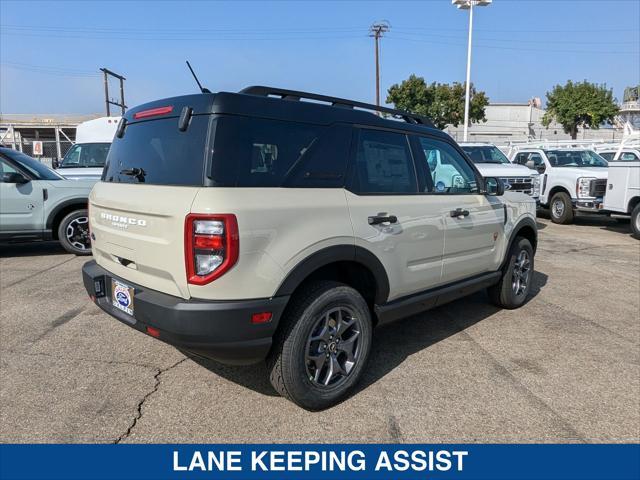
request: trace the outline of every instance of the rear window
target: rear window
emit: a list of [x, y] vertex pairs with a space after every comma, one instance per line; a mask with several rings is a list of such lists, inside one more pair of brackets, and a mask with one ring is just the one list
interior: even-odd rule
[[103, 175], [103, 182], [140, 183], [187, 186], [203, 186], [208, 126], [210, 115], [194, 115], [188, 129], [184, 132], [178, 131], [178, 118], [174, 117], [132, 123], [127, 126], [123, 138], [115, 138], [108, 155], [107, 162]]
[[209, 176], [215, 186], [236, 187], [303, 187], [326, 188], [343, 186], [352, 129], [342, 125], [322, 126], [311, 124], [236, 116], [219, 116], [214, 123], [214, 136], [213, 155]]

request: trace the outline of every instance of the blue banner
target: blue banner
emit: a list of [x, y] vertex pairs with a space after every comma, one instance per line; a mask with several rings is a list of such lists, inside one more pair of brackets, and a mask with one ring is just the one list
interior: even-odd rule
[[640, 478], [640, 445], [409, 445], [387, 444], [306, 445], [232, 445], [0, 445], [0, 479], [7, 479], [201, 479], [347, 479], [510, 479], [562, 479], [599, 480], [603, 479], [636, 480]]

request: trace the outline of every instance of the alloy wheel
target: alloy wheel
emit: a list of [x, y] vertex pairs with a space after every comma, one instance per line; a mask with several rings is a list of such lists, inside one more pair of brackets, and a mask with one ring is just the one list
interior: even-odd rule
[[305, 357], [306, 370], [310, 381], [321, 387], [333, 387], [344, 382], [353, 370], [360, 358], [361, 346], [362, 319], [358, 317], [352, 309], [346, 306], [341, 306], [330, 309], [323, 313], [314, 326], [307, 341]]
[[529, 254], [526, 250], [520, 250], [513, 267], [512, 280], [512, 290], [516, 296], [520, 296], [526, 293], [529, 283], [531, 271], [531, 262]]
[[89, 222], [88, 217], [84, 216], [75, 218], [67, 225], [65, 233], [67, 239], [71, 245], [79, 250], [86, 251], [90, 249], [89, 226]]

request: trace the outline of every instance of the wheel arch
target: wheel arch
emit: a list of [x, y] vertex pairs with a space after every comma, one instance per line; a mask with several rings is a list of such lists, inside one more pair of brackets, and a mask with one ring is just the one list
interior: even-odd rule
[[88, 205], [88, 198], [74, 198], [62, 202], [53, 209], [49, 214], [46, 221], [46, 229], [50, 229], [54, 239], [58, 239], [58, 235], [57, 231], [60, 223], [65, 216], [75, 210], [87, 209]]
[[296, 265], [287, 275], [274, 295], [292, 295], [299, 286], [312, 279], [331, 279], [341, 281], [348, 284], [358, 290], [371, 305], [385, 303], [389, 294], [389, 280], [383, 265], [375, 255], [365, 248], [352, 245], [336, 245], [319, 250]]
[[636, 206], [637, 205], [640, 203], [640, 196], [637, 196], [630, 199], [628, 205], [628, 213], [631, 214]]
[[515, 226], [512, 231], [502, 264], [501, 265], [500, 269], [503, 269], [509, 258], [509, 253], [517, 237], [523, 237], [529, 240], [532, 246], [534, 255], [537, 249], [538, 238], [537, 233], [537, 225], [535, 220], [529, 217], [520, 220]]
[[548, 194], [548, 201], [550, 205], [552, 199], [554, 195], [561, 192], [565, 193], [569, 195], [570, 199], [573, 199], [571, 193], [567, 187], [562, 185], [554, 185], [550, 190]]

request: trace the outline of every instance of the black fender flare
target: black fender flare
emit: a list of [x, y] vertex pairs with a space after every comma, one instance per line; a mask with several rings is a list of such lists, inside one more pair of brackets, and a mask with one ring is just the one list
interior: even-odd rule
[[523, 227], [527, 226], [532, 228], [534, 232], [535, 238], [535, 244], [532, 246], [535, 254], [537, 247], [538, 239], [538, 235], [537, 224], [535, 220], [529, 217], [525, 217], [519, 221], [514, 227], [511, 233], [508, 245], [505, 251], [505, 256], [500, 267], [500, 270], [503, 270], [508, 260], [508, 255], [519, 233]]
[[88, 208], [88, 197], [77, 197], [75, 198], [67, 199], [54, 207], [52, 211], [48, 215], [46, 222], [46, 229], [52, 229], [54, 220], [58, 213], [67, 207], [75, 205], [79, 206], [83, 205], [83, 208]]
[[360, 264], [368, 269], [373, 274], [376, 283], [375, 304], [382, 304], [387, 301], [389, 293], [389, 281], [385, 268], [377, 257], [368, 250], [362, 247], [353, 245], [336, 245], [321, 249], [303, 260], [294, 267], [287, 275], [276, 292], [274, 296], [291, 295], [298, 286], [311, 274], [320, 268], [333, 263], [343, 261], [352, 261]]

